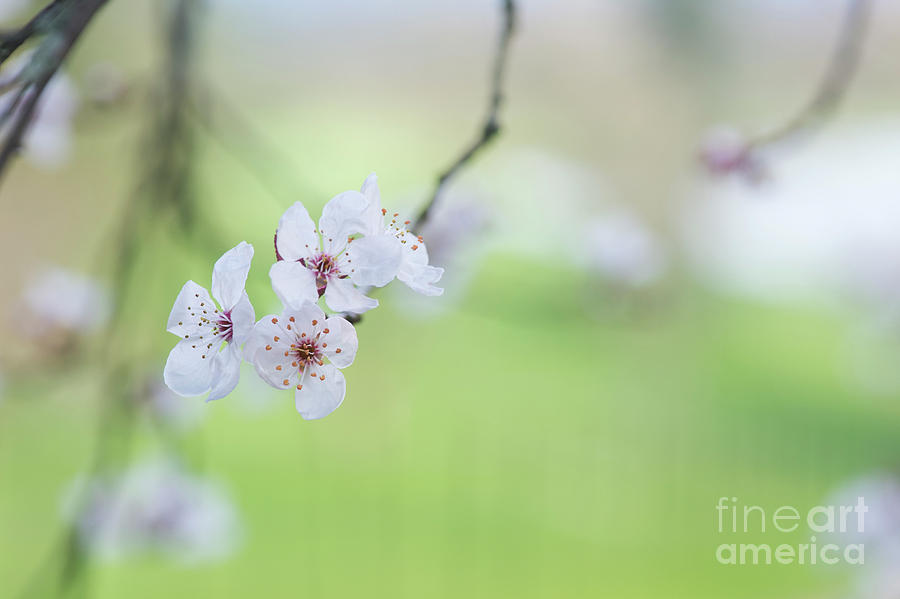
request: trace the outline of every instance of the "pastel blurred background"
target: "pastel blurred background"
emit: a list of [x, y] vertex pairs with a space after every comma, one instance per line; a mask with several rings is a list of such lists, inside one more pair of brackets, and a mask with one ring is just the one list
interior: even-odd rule
[[[446, 268], [443, 298], [425, 298], [391, 287], [357, 327], [360, 347], [344, 405], [322, 421], [306, 422], [295, 411], [291, 395], [268, 388], [247, 369], [236, 392], [217, 403], [171, 395], [161, 383], [162, 366], [175, 339], [164, 330], [171, 303], [187, 278], [208, 287], [214, 259], [243, 239], [257, 248], [247, 290], [259, 315], [280, 311], [267, 276], [277, 218], [297, 199], [315, 214], [328, 199], [377, 171], [384, 205], [411, 213], [424, 203], [436, 177], [478, 133], [489, 91], [489, 74], [502, 18], [498, 1], [311, 2], [208, 0], [197, 14], [190, 82], [202, 103], [191, 114], [190, 214], [172, 210], [161, 196], [128, 218], [154, 155], [146, 139], [167, 139], [154, 120], [167, 53], [167, 3], [111, 0], [66, 63], [56, 128], [27, 146], [0, 186], [0, 381], [0, 597], [75, 595], [94, 597], [526, 597], [845, 598], [896, 599], [900, 594], [900, 491], [900, 167], [900, 9], [888, 0], [874, 1], [858, 70], [837, 113], [814, 136], [768, 155], [763, 182], [711, 176], [697, 163], [698, 149], [711, 128], [725, 123], [751, 136], [785, 122], [808, 101], [831, 58], [848, 2], [837, 0], [518, 1], [518, 27], [510, 49], [500, 136], [448, 185], [427, 237], [433, 260]], [[720, 565], [714, 557], [718, 544], [742, 540], [717, 533], [715, 504], [723, 495], [772, 510], [784, 504], [804, 509], [865, 490], [880, 524], [864, 566]], [[107, 480], [127, 480], [136, 504], [158, 516], [143, 534], [126, 521], [103, 525], [105, 483], [88, 478], [97, 455], [113, 455]], [[108, 413], [111, 362], [125, 362], [126, 431]], [[40, 6], [0, 1], [5, 23], [20, 24]], [[747, 536], [748, 542], [808, 543], [809, 531]], [[123, 236], [134, 241], [122, 286], [112, 283]], [[92, 512], [73, 515], [72, 496], [91, 488]], [[115, 334], [104, 325], [118, 297], [123, 301]]]

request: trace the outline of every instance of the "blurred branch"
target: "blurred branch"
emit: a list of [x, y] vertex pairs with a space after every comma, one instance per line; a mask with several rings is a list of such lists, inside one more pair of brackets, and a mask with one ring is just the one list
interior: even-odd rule
[[0, 44], [0, 64], [32, 35], [45, 35], [45, 39], [35, 52], [23, 72], [20, 95], [3, 116], [8, 119], [12, 118], [10, 128], [0, 146], [0, 180], [13, 155], [18, 151], [22, 138], [31, 122], [37, 106], [48, 83], [55, 74], [88, 24], [107, 0], [55, 0], [18, 31], [5, 36]]
[[[108, 340], [123, 332], [134, 337], [133, 324], [122, 317], [130, 280], [140, 243], [144, 239], [150, 225], [158, 221], [159, 214], [165, 212], [180, 214], [182, 226], [189, 230], [193, 226], [194, 198], [189, 194], [195, 156], [187, 114], [187, 106], [191, 88], [195, 33], [203, 0], [174, 0], [171, 13], [167, 15], [166, 40], [167, 57], [163, 67], [161, 96], [154, 102], [147, 150], [141, 152], [142, 177], [117, 226], [117, 237], [109, 254], [112, 259], [112, 285], [115, 303], [106, 334]], [[108, 341], [105, 345], [109, 354], [103, 357], [105, 368], [103, 391], [98, 412], [97, 441], [87, 471], [88, 479], [104, 472], [119, 459], [125, 460], [130, 453], [132, 436], [136, 422], [139, 366], [134, 356], [124, 356], [115, 344]], [[53, 594], [66, 595], [82, 584], [89, 556], [79, 537], [78, 519], [75, 515], [23, 591], [22, 596], [49, 596], [47, 585], [55, 585]]]
[[14, 52], [32, 36], [39, 35], [49, 30], [53, 22], [70, 0], [54, 0], [24, 25], [16, 30], [0, 34], [0, 65]]
[[813, 132], [832, 116], [849, 89], [850, 83], [858, 68], [871, 10], [871, 0], [849, 0], [837, 44], [823, 76], [811, 100], [796, 114], [771, 132], [754, 138], [744, 139], [737, 135], [725, 142], [709, 139], [700, 153], [701, 158], [708, 170], [715, 174], [741, 173], [755, 183], [765, 175], [758, 154], [763, 150], [796, 138], [804, 134]]
[[848, 91], [850, 83], [858, 68], [871, 8], [871, 0], [849, 0], [838, 42], [828, 66], [812, 99], [802, 110], [781, 127], [750, 142], [750, 147], [758, 147], [778, 142], [818, 125], [832, 115]]
[[415, 219], [411, 229], [417, 232], [428, 220], [431, 213], [446, 185], [466, 164], [500, 132], [499, 113], [504, 99], [503, 84], [509, 52], [510, 41], [516, 30], [516, 8], [513, 0], [503, 0], [502, 7], [503, 20], [493, 67], [491, 74], [491, 88], [487, 113], [477, 139], [464, 149], [463, 153], [444, 171], [438, 176], [436, 184], [431, 196]]

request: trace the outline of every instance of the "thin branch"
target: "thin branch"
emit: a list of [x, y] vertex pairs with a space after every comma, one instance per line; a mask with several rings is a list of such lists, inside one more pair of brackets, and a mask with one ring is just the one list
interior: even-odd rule
[[751, 148], [777, 143], [820, 124], [835, 112], [848, 90], [850, 83], [858, 68], [871, 10], [871, 0], [849, 0], [838, 41], [829, 64], [814, 95], [807, 105], [781, 127], [770, 133], [753, 140], [748, 144]]
[[514, 0], [503, 0], [502, 9], [503, 21], [491, 76], [491, 90], [487, 113], [479, 135], [448, 168], [439, 175], [433, 192], [412, 225], [412, 231], [418, 231], [428, 220], [431, 213], [446, 185], [466, 164], [500, 132], [499, 113], [504, 99], [503, 85], [509, 51], [510, 42], [516, 29], [516, 9]]
[[0, 34], [0, 65], [4, 62], [8, 57], [31, 37], [48, 31], [65, 6], [73, 0], [54, 0], [18, 30]]
[[[462, 169], [466, 166], [475, 155], [500, 133], [499, 114], [504, 98], [503, 85], [511, 40], [516, 30], [516, 8], [514, 0], [503, 0], [501, 7], [503, 19], [491, 75], [491, 88], [487, 113], [477, 139], [464, 149], [463, 153], [444, 171], [438, 176], [436, 185], [429, 199], [411, 225], [410, 230], [418, 233], [428, 220], [447, 183]], [[345, 312], [340, 315], [355, 325], [363, 319], [361, 314]], [[367, 295], [378, 289], [370, 287], [364, 290]]]

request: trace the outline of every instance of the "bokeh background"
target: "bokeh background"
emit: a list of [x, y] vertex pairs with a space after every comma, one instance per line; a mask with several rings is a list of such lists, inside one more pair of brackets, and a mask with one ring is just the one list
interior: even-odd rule
[[[900, 576], [893, 566], [900, 530], [883, 524], [863, 566], [722, 566], [714, 560], [718, 543], [744, 540], [717, 533], [715, 505], [722, 495], [772, 510], [784, 504], [804, 509], [865, 487], [887, 522], [900, 508], [894, 473], [900, 448], [900, 167], [899, 9], [887, 0], [874, 2], [859, 69], [837, 114], [810, 138], [767, 156], [768, 178], [761, 183], [711, 176], [698, 166], [697, 150], [711, 127], [726, 122], [751, 135], [785, 122], [808, 101], [830, 59], [847, 4], [837, 0], [746, 0], [522, 1], [508, 65], [501, 135], [449, 185], [434, 223], [432, 254], [446, 267], [446, 296], [432, 300], [392, 287], [358, 326], [360, 349], [343, 406], [323, 421], [303, 422], [288, 395], [268, 388], [247, 369], [236, 392], [217, 402], [169, 397], [158, 384], [173, 339], [164, 326], [174, 297], [187, 278], [208, 286], [214, 259], [243, 239], [257, 248], [247, 288], [259, 316], [280, 310], [267, 278], [273, 231], [284, 208], [299, 199], [315, 214], [328, 199], [378, 172], [384, 205], [412, 211], [426, 199], [437, 174], [475, 137], [484, 112], [501, 13], [497, 1], [307, 2], [209, 0], [199, 13], [191, 85], [207, 104], [187, 120], [194, 129], [190, 222], [153, 200], [134, 225], [127, 217], [146, 167], [167, 48], [168, 12], [156, 2], [112, 0], [92, 25], [64, 69], [73, 90], [70, 146], [57, 161], [18, 159], [0, 188], [0, 335], [0, 597], [53, 593], [67, 544], [72, 492], [100, 452], [114, 453], [117, 468], [171, 458], [227, 500], [227, 532], [191, 529], [215, 546], [198, 558], [165, 544], [87, 554], [73, 588], [90, 597], [224, 596], [233, 597], [848, 597], [895, 598]], [[51, 267], [85, 275], [123, 302], [118, 330], [47, 328], [29, 293]], [[125, 388], [142, 388], [128, 431], [106, 448], [109, 354], [131, 362]], [[123, 288], [111, 284], [122, 237], [137, 236]], [[61, 311], [79, 292], [59, 281], [41, 296]], [[804, 528], [794, 534], [749, 535], [747, 542], [808, 543]], [[3, 17], [18, 24], [38, 7], [24, 4]]]

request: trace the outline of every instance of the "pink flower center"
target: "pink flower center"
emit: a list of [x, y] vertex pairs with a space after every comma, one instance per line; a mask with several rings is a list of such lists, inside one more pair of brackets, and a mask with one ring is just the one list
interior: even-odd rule
[[301, 258], [299, 262], [315, 273], [318, 296], [322, 296], [327, 286], [328, 280], [333, 277], [343, 278], [336, 259], [332, 256], [323, 252], [320, 252], [309, 258]]
[[224, 341], [231, 342], [233, 335], [233, 326], [230, 315], [230, 311], [224, 311], [215, 322], [212, 331], [213, 335], [219, 337]]

